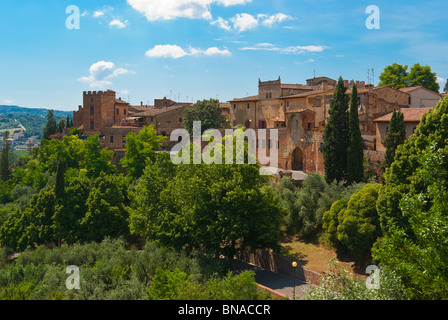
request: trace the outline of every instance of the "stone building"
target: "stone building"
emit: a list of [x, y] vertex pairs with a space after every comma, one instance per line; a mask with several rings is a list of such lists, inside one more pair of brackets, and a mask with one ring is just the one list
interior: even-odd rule
[[[230, 101], [229, 121], [232, 126], [240, 125], [257, 130], [262, 129], [278, 129], [279, 137], [278, 149], [279, 153], [279, 168], [286, 170], [297, 170], [324, 173], [322, 148], [323, 142], [323, 131], [329, 115], [330, 105], [337, 81], [326, 77], [319, 77], [306, 80], [306, 85], [298, 84], [282, 84], [280, 76], [277, 80], [263, 82], [259, 79], [258, 88], [258, 95], [241, 98], [236, 98]], [[408, 108], [409, 94], [389, 87], [375, 87], [362, 81], [355, 81], [344, 81], [348, 89], [346, 94], [351, 95], [352, 87], [356, 85], [358, 92], [358, 110], [360, 122], [360, 127], [366, 150], [375, 150], [376, 130], [374, 120], [393, 111], [394, 108]], [[257, 144], [257, 148], [265, 148], [266, 144]]]
[[421, 86], [415, 87], [410, 87], [399, 89], [401, 91], [409, 94], [409, 99], [408, 103], [410, 108], [430, 108], [435, 107], [439, 100], [441, 99], [442, 95], [431, 90], [425, 88]]
[[[403, 114], [404, 121], [406, 128], [406, 140], [412, 135], [419, 124], [423, 115], [428, 112], [432, 108], [404, 108], [400, 110]], [[386, 149], [383, 145], [382, 142], [386, 136], [388, 129], [388, 127], [392, 117], [392, 113], [387, 114], [374, 120], [376, 127], [376, 150], [381, 152], [382, 151], [386, 151]]]

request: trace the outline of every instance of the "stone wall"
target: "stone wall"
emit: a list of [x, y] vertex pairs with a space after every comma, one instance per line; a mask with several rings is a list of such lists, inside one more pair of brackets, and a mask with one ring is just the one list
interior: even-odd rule
[[314, 285], [318, 285], [322, 274], [310, 270], [303, 266], [300, 266], [300, 264], [295, 268], [292, 266], [293, 260], [266, 250], [259, 249], [254, 251], [248, 249], [241, 252], [238, 258], [249, 263], [262, 268], [270, 271], [287, 275]]

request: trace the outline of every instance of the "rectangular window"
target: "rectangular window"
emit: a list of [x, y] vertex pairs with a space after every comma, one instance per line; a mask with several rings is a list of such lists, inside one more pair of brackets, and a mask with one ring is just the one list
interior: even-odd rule
[[259, 128], [263, 129], [266, 128], [266, 121], [264, 120], [259, 120]]
[[250, 103], [247, 104], [247, 109], [251, 108], [250, 107]]
[[95, 125], [93, 120], [91, 120], [90, 123], [90, 129], [93, 130], [95, 129]]
[[181, 117], [179, 117], [179, 123], [182, 123], [183, 122], [183, 118]]
[[151, 115], [150, 120], [152, 123], [154, 119]]
[[119, 115], [119, 109], [116, 109], [116, 114]]
[[125, 108], [123, 111], [124, 116], [125, 115], [126, 115], [127, 112]]
[[233, 110], [236, 110], [236, 104], [233, 105]]
[[90, 106], [90, 115], [94, 115], [94, 106]]
[[312, 128], [312, 123], [310, 122], [308, 122], [308, 130], [311, 130]]
[[114, 136], [110, 136], [110, 143], [113, 144], [114, 142]]

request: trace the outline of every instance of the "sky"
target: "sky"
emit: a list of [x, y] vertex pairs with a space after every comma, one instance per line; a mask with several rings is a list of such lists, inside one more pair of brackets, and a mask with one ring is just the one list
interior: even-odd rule
[[[0, 104], [54, 109], [70, 111], [82, 104], [82, 92], [112, 89], [117, 92], [117, 96], [133, 104], [152, 104], [154, 99], [166, 97], [181, 102], [195, 102], [202, 99], [217, 98], [222, 102], [258, 93], [258, 79], [265, 81], [281, 78], [283, 83], [302, 83], [315, 76], [323, 76], [378, 83], [378, 76], [386, 66], [395, 62], [411, 66], [417, 63], [431, 67], [443, 89], [448, 77], [448, 29], [446, 25], [448, 0], [426, 1], [342, 0], [156, 0], [0, 0]], [[367, 10], [370, 5], [377, 6], [375, 11]]]

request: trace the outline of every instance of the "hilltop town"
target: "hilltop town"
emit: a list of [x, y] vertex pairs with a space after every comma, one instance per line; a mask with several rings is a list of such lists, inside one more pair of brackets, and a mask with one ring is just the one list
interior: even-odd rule
[[[278, 150], [278, 167], [285, 172], [300, 171], [307, 173], [324, 173], [322, 149], [324, 128], [329, 115], [330, 103], [337, 81], [326, 77], [318, 77], [307, 79], [305, 84], [286, 84], [279, 78], [270, 82], [258, 80], [258, 94], [246, 97], [239, 97], [227, 102], [219, 103], [230, 127], [241, 125], [248, 129], [277, 129], [279, 133], [279, 142], [274, 146], [269, 140], [269, 136], [263, 141], [257, 141], [257, 149], [263, 148], [268, 156], [272, 147]], [[73, 125], [82, 131], [85, 136], [97, 134], [102, 137], [103, 146], [119, 154], [125, 147], [124, 137], [131, 132], [137, 133], [145, 126], [153, 125], [159, 135], [169, 137], [173, 130], [185, 128], [183, 121], [186, 108], [192, 107], [193, 103], [175, 101], [165, 98], [155, 99], [153, 105], [132, 105], [116, 95], [115, 91], [83, 91], [83, 102], [73, 114]], [[404, 113], [407, 138], [411, 135], [419, 123], [422, 116], [429, 108], [433, 108], [441, 98], [440, 94], [422, 87], [408, 87], [400, 89], [394, 89], [388, 86], [375, 86], [364, 81], [353, 81], [344, 80], [349, 95], [353, 86], [357, 86], [358, 98], [357, 102], [360, 126], [365, 151], [370, 163], [378, 172], [384, 156], [385, 147], [382, 145], [393, 110], [400, 109]], [[169, 141], [165, 148], [170, 149], [176, 142]]]

